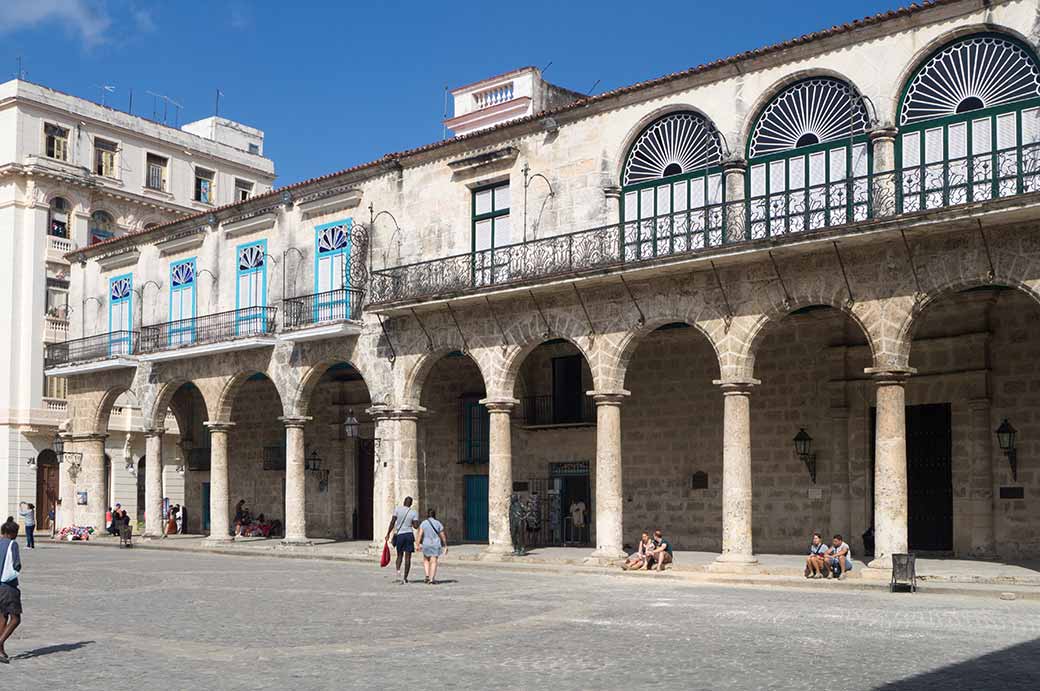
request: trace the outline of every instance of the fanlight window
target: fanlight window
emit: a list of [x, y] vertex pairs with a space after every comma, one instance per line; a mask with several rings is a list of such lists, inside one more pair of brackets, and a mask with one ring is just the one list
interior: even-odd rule
[[186, 286], [192, 284], [195, 278], [195, 269], [194, 262], [188, 261], [175, 265], [171, 272], [171, 282], [174, 287]]
[[318, 250], [319, 254], [336, 251], [347, 247], [349, 241], [348, 226], [344, 224], [337, 225], [320, 229], [318, 233]]
[[633, 143], [623, 170], [622, 218], [625, 232], [624, 254], [627, 261], [689, 251], [721, 243], [722, 209], [724, 190], [721, 168], [722, 150], [721, 137], [711, 122], [696, 112], [676, 112], [652, 122]]
[[834, 78], [822, 77], [803, 80], [784, 89], [764, 108], [753, 129], [748, 145], [749, 167], [748, 183], [750, 238], [759, 238], [838, 225], [866, 218], [868, 214], [870, 153], [866, 133], [871, 123], [862, 96], [848, 83]]
[[1040, 189], [1040, 69], [1032, 50], [1013, 39], [995, 33], [964, 38], [941, 48], [923, 63], [906, 87], [900, 110], [899, 193], [902, 212], [907, 212], [1019, 194]]
[[128, 278], [120, 278], [112, 281], [110, 289], [110, 298], [114, 301], [123, 299], [129, 297], [132, 285], [132, 279]]
[[239, 256], [239, 271], [247, 271], [259, 268], [264, 265], [265, 253], [262, 245], [249, 245], [240, 249]]

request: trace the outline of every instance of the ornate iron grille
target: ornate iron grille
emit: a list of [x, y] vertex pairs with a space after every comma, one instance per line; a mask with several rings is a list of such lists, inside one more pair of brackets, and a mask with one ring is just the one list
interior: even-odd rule
[[319, 293], [288, 298], [283, 301], [283, 328], [288, 331], [322, 323], [346, 320], [360, 321], [362, 316], [362, 307], [365, 293], [357, 289], [338, 289]]
[[273, 333], [275, 328], [275, 317], [277, 309], [273, 307], [248, 307], [235, 310], [152, 325], [142, 327], [138, 349], [140, 353], [150, 353], [198, 345], [221, 342], [248, 337]]
[[114, 331], [49, 345], [45, 348], [45, 368], [91, 361], [132, 354], [138, 342], [138, 331]]
[[569, 424], [590, 424], [596, 422], [595, 404], [588, 396], [582, 396], [579, 410], [560, 409], [556, 404], [555, 397], [551, 395], [529, 396], [521, 399], [521, 407], [523, 418], [523, 423], [528, 426], [539, 426]]

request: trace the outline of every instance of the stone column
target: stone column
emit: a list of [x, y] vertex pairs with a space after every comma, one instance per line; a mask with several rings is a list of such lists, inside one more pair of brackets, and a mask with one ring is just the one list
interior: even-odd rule
[[210, 535], [207, 541], [212, 544], [226, 543], [233, 540], [230, 523], [230, 501], [228, 443], [228, 434], [235, 423], [218, 421], [210, 421], [203, 424], [209, 429], [211, 444], [210, 475]]
[[603, 191], [605, 202], [605, 219], [612, 223], [621, 221], [621, 208], [620, 203], [622, 191], [618, 186], [609, 185], [603, 187]]
[[485, 399], [479, 402], [489, 410], [489, 460], [488, 499], [489, 543], [487, 553], [491, 555], [504, 555], [512, 552], [509, 512], [513, 484], [511, 438], [511, 413], [518, 401], [514, 399], [493, 400]]
[[905, 403], [905, 381], [910, 371], [893, 371], [868, 368], [867, 373], [876, 377], [876, 409], [874, 497], [875, 559], [868, 565], [872, 568], [890, 569], [893, 553], [906, 553], [908, 548], [908, 508]]
[[595, 402], [597, 414], [595, 483], [595, 507], [596, 549], [590, 557], [601, 562], [624, 558], [623, 541], [623, 493], [621, 443], [621, 403], [631, 392], [620, 390], [612, 392], [591, 391], [587, 393]]
[[306, 535], [306, 480], [304, 427], [311, 417], [279, 417], [285, 426], [286, 434], [285, 517], [285, 536], [281, 544], [288, 545], [309, 545]]
[[145, 429], [146, 441], [145, 493], [145, 526], [144, 537], [153, 538], [161, 538], [163, 534], [162, 526], [163, 480], [163, 461], [162, 452], [164, 429], [160, 428]]
[[971, 535], [971, 547], [973, 556], [986, 559], [997, 558], [995, 520], [996, 474], [993, 461], [994, 432], [991, 426], [991, 401], [987, 398], [976, 398], [969, 401], [971, 413], [971, 444], [972, 456], [970, 494], [971, 512], [973, 519]]
[[419, 512], [421, 504], [420, 495], [418, 453], [418, 420], [425, 409], [418, 407], [396, 409], [392, 414], [396, 439], [392, 447], [396, 456], [395, 471], [395, 482], [396, 496], [392, 497], [392, 505], [399, 505], [407, 495], [413, 498], [413, 506]]
[[830, 522], [827, 532], [842, 534], [851, 543], [851, 501], [849, 445], [848, 426], [849, 410], [845, 407], [835, 407], [830, 409], [830, 418], [832, 422], [833, 446], [833, 459], [831, 467], [831, 479], [829, 492], [830, 500]]
[[[75, 525], [75, 481], [70, 473], [71, 461], [64, 458], [59, 457], [59, 502], [56, 512], [56, 534], [63, 528]], [[65, 451], [77, 451], [72, 435], [65, 432], [60, 432]]]
[[897, 129], [889, 125], [879, 125], [870, 130], [868, 134], [871, 143], [873, 160], [872, 165], [873, 172], [872, 189], [872, 210], [874, 217], [886, 217], [896, 215], [896, 198], [898, 177], [895, 168], [895, 142], [897, 134]]
[[383, 539], [394, 508], [395, 496], [395, 485], [390, 462], [393, 457], [394, 431], [395, 423], [391, 416], [391, 411], [383, 406], [374, 406], [366, 410], [374, 422], [374, 434], [373, 513], [373, 546], [382, 549]]
[[716, 558], [717, 568], [724, 569], [732, 565], [748, 565], [758, 563], [753, 555], [752, 532], [752, 490], [750, 416], [750, 389], [759, 382], [753, 380], [741, 381], [717, 381], [723, 392], [724, 409], [723, 440], [723, 506], [722, 553]]
[[[75, 525], [87, 527], [92, 526], [103, 534], [106, 527], [106, 493], [105, 446], [106, 434], [87, 434], [74, 436], [76, 451], [82, 454], [79, 471], [74, 479], [76, 492], [87, 492], [87, 505], [79, 505], [75, 493], [73, 501], [75, 508]], [[69, 458], [65, 463], [75, 463], [75, 459]]]
[[748, 231], [747, 214], [744, 203], [746, 186], [747, 163], [743, 158], [733, 157], [722, 162], [724, 180], [725, 198], [726, 204], [723, 242], [746, 239]]

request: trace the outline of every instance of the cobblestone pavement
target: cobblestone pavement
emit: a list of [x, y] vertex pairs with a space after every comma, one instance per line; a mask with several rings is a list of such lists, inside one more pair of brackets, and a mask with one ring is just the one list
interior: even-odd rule
[[651, 575], [627, 576], [526, 573], [453, 565], [442, 572], [445, 584], [418, 584], [394, 585], [392, 570], [357, 564], [52, 545], [23, 553], [25, 623], [8, 644], [11, 666], [0, 666], [0, 688], [114, 689], [511, 688], [556, 689], [646, 687], [697, 689], [1031, 689], [1040, 689], [1040, 603], [966, 597], [877, 593], [812, 591], [697, 585]]

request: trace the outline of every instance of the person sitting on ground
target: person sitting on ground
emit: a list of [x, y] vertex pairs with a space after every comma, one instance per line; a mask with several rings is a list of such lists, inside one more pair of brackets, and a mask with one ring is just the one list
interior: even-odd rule
[[119, 536], [122, 524], [121, 511], [121, 504], [117, 503], [111, 513], [111, 521], [108, 527], [108, 534], [115, 536]]
[[[653, 559], [654, 566], [658, 572], [663, 571], [665, 565], [672, 563], [673, 559], [673, 554], [672, 547], [669, 541], [663, 538], [662, 530], [655, 530], [651, 555]], [[648, 570], [651, 570], [651, 566], [647, 565]]]
[[646, 566], [647, 556], [652, 548], [649, 533], [643, 532], [636, 551], [630, 555], [622, 567], [623, 570], [639, 570]]
[[247, 523], [248, 510], [244, 507], [246, 503], [244, 499], [240, 499], [236, 505], [234, 519], [234, 529], [236, 537], [242, 535], [242, 526]]
[[844, 580], [847, 572], [852, 570], [851, 549], [849, 545], [843, 541], [843, 538], [839, 533], [833, 537], [832, 546], [827, 554], [827, 559], [829, 567], [834, 577]]
[[813, 533], [805, 568], [804, 574], [806, 578], [826, 578], [828, 572], [826, 555], [829, 551], [828, 545], [822, 540], [822, 536], [818, 533]]

